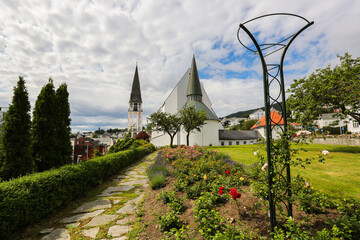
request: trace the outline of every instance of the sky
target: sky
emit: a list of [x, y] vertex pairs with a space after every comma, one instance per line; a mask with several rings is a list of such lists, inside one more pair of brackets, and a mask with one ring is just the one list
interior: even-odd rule
[[[24, 76], [32, 108], [41, 89], [51, 76], [56, 87], [65, 82], [68, 86], [73, 132], [126, 127], [130, 93], [136, 64], [138, 64], [145, 123], [146, 117], [159, 109], [168, 95], [191, 65], [192, 54], [195, 54], [200, 79], [211, 101], [214, 111], [220, 117], [236, 112], [264, 106], [262, 69], [259, 56], [243, 47], [237, 40], [239, 24], [264, 14], [285, 12], [299, 15], [315, 23], [302, 32], [292, 43], [287, 51], [284, 64], [285, 86], [289, 87], [293, 80], [308, 76], [317, 69], [339, 63], [337, 56], [347, 52], [355, 58], [360, 57], [360, 0], [292, 0], [206, 0], [87, 0], [73, 1], [69, 0], [53, 1], [0, 0], [0, 106], [5, 107], [11, 104], [14, 87], [18, 80], [18, 76]], [[303, 19], [293, 17], [275, 16], [256, 20], [245, 25], [260, 43], [271, 43], [280, 41], [298, 31], [307, 24]], [[245, 45], [254, 50], [254, 46], [242, 30], [239, 37]], [[267, 63], [279, 63], [279, 52], [266, 58]], [[276, 95], [277, 86], [273, 84], [271, 92]]]

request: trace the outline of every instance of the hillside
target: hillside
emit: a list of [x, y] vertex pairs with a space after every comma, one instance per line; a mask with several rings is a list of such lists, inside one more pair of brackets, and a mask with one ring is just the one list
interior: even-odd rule
[[[244, 110], [246, 111], [241, 111], [227, 115], [227, 116], [224, 117], [227, 118], [238, 117], [236, 118], [248, 117], [248, 115], [255, 111], [260, 108], [255, 108], [256, 109]], [[282, 102], [275, 104], [273, 106], [277, 111], [281, 111], [281, 106], [279, 105], [283, 103], [280, 103]], [[265, 108], [266, 107], [261, 107], [260, 109], [264, 110]]]

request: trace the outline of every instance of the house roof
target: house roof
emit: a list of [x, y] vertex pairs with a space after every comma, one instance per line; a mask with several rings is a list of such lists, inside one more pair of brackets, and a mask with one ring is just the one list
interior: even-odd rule
[[200, 82], [196, 65], [195, 56], [193, 55], [191, 68], [190, 73], [190, 77], [187, 92], [187, 96], [192, 95], [198, 95], [202, 96], [202, 94]]
[[206, 113], [206, 119], [209, 120], [218, 120], [219, 122], [219, 119], [214, 112], [211, 111], [203, 102], [199, 101], [191, 100], [193, 101], [189, 101], [184, 105], [187, 106], [192, 106], [194, 107], [196, 111], [205, 111]]
[[[284, 120], [280, 114], [275, 111], [272, 111], [270, 115], [271, 120], [271, 125], [276, 125], [274, 124], [280, 125], [284, 125]], [[256, 122], [251, 128], [252, 129], [259, 128], [257, 127], [262, 127], [266, 125], [266, 120], [264, 115], [263, 117]]]
[[246, 130], [239, 131], [237, 130], [219, 130], [219, 140], [252, 140], [261, 138], [261, 136], [259, 132], [258, 131]]
[[132, 85], [132, 89], [129, 102], [131, 102], [142, 103], [140, 87], [139, 77], [138, 72], [138, 68], [136, 64], [136, 67], [133, 81]]

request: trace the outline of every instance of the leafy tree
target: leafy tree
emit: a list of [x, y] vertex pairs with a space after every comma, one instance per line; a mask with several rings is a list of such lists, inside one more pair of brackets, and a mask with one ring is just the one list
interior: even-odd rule
[[58, 87], [56, 91], [56, 100], [57, 120], [57, 124], [56, 128], [59, 152], [60, 154], [58, 160], [59, 164], [63, 165], [68, 164], [72, 162], [72, 157], [73, 149], [70, 138], [71, 134], [71, 130], [70, 126], [71, 122], [70, 113], [69, 94], [67, 90], [67, 86], [65, 82]]
[[170, 136], [170, 147], [174, 146], [173, 145], [173, 141], [174, 137], [179, 130], [180, 130], [181, 124], [181, 120], [179, 116], [175, 114], [166, 113], [162, 112], [156, 112], [152, 114], [147, 118], [148, 125], [147, 123], [147, 128], [150, 130], [154, 131], [165, 132]]
[[360, 123], [360, 114], [359, 110], [360, 104], [360, 58], [352, 59], [348, 52], [343, 56], [339, 56], [341, 64], [331, 68], [330, 65], [322, 69], [318, 69], [307, 78], [303, 78], [299, 80], [295, 80], [288, 91], [288, 92], [292, 93], [289, 97], [287, 101], [290, 110], [295, 111], [295, 118], [300, 121], [303, 125], [311, 125], [312, 122], [318, 118], [319, 114], [326, 112], [332, 112], [336, 109], [340, 109], [345, 116], [349, 115], [350, 116]]
[[246, 120], [243, 124], [241, 128], [241, 130], [250, 130], [251, 128], [258, 120], [254, 119], [249, 119], [251, 120]]
[[198, 111], [192, 106], [188, 106], [184, 108], [179, 111], [181, 122], [184, 129], [187, 134], [186, 137], [186, 142], [188, 146], [189, 144], [189, 136], [192, 131], [201, 131], [201, 127], [205, 124], [206, 116], [206, 112], [204, 111]]
[[30, 104], [27, 90], [25, 84], [25, 80], [20, 76], [16, 87], [14, 87], [14, 93], [12, 102], [5, 116], [5, 120], [1, 130], [3, 130], [0, 141], [1, 156], [0, 159], [0, 177], [6, 180], [30, 173], [34, 171], [35, 165], [30, 151], [31, 147], [31, 121], [29, 111], [30, 113]]
[[57, 123], [56, 102], [56, 96], [52, 79], [50, 78], [48, 83], [44, 86], [39, 94], [35, 103], [35, 107], [33, 111], [32, 132], [33, 143], [32, 148], [33, 154], [38, 171], [44, 171], [49, 169], [55, 167], [61, 166], [61, 161], [59, 161], [59, 156], [60, 154], [58, 146], [59, 143], [57, 137], [56, 127]]
[[149, 141], [150, 136], [144, 131], [142, 131], [138, 133], [135, 137], [136, 140], [140, 139], [141, 140]]

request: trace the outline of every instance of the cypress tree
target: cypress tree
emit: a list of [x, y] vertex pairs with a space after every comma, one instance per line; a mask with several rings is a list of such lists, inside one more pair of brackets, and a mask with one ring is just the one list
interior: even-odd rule
[[33, 111], [32, 132], [33, 143], [32, 148], [33, 154], [38, 171], [44, 171], [54, 167], [62, 166], [59, 160], [58, 142], [56, 128], [57, 123], [56, 104], [56, 95], [53, 82], [51, 78], [50, 78], [48, 83], [44, 86], [39, 94], [35, 103], [35, 107]]
[[31, 148], [31, 121], [29, 111], [30, 113], [30, 104], [27, 90], [25, 85], [25, 81], [21, 75], [16, 87], [14, 87], [14, 93], [12, 102], [5, 116], [5, 120], [2, 128], [2, 132], [0, 142], [1, 153], [0, 164], [0, 174], [2, 179], [7, 180], [11, 178], [15, 178], [25, 174], [33, 172], [35, 165], [30, 152]]
[[67, 86], [65, 82], [58, 87], [56, 91], [57, 118], [57, 125], [56, 129], [57, 133], [57, 139], [59, 144], [58, 146], [60, 154], [59, 159], [61, 165], [68, 164], [72, 162], [72, 158], [73, 149], [70, 138], [71, 132], [70, 124], [71, 122], [70, 113], [69, 94], [67, 90]]

